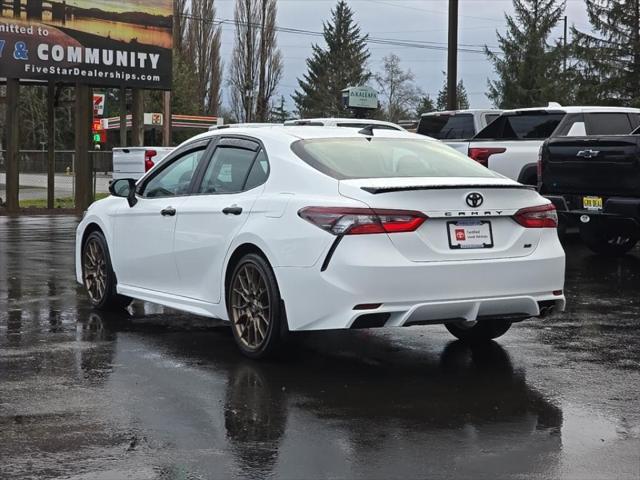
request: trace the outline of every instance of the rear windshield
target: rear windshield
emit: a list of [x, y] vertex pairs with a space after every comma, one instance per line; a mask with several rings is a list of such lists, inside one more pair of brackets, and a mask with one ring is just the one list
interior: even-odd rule
[[472, 114], [465, 114], [449, 115], [446, 114], [442, 115], [429, 115], [421, 117], [417, 133], [439, 139], [461, 139], [470, 138], [475, 135], [475, 128]]
[[565, 115], [564, 113], [525, 113], [521, 114], [503, 115], [494, 121], [478, 133], [475, 138], [500, 139], [518, 139], [525, 140], [544, 139], [549, 138]]
[[348, 138], [337, 138], [300, 140], [292, 144], [292, 149], [302, 160], [323, 173], [337, 179], [417, 177], [499, 177], [496, 174], [467, 157], [442, 143], [428, 140], [405, 138], [373, 138], [369, 141], [366, 137], [358, 138], [350, 137]]

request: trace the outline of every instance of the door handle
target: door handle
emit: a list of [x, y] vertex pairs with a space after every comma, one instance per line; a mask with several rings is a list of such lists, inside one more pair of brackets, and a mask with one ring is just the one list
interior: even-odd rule
[[176, 214], [176, 209], [172, 207], [167, 207], [160, 211], [162, 216], [175, 216]]
[[236, 206], [231, 206], [223, 209], [222, 212], [226, 215], [232, 214], [233, 215], [240, 215], [243, 211], [242, 207]]

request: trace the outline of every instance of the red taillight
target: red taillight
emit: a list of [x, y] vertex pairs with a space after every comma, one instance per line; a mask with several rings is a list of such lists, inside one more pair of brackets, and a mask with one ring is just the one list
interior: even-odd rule
[[490, 156], [494, 154], [498, 154], [506, 152], [506, 148], [490, 148], [476, 147], [472, 147], [468, 149], [468, 156], [479, 163], [488, 168], [488, 161]]
[[513, 217], [516, 222], [527, 228], [556, 228], [558, 225], [558, 218], [555, 206], [551, 204], [540, 206], [525, 208], [518, 211]]
[[146, 150], [145, 153], [145, 172], [149, 171], [155, 165], [152, 159], [154, 157], [158, 154], [156, 150]]
[[322, 229], [335, 235], [351, 235], [408, 232], [415, 231], [427, 218], [423, 213], [416, 211], [380, 209], [331, 207], [305, 207], [298, 212], [299, 216]]

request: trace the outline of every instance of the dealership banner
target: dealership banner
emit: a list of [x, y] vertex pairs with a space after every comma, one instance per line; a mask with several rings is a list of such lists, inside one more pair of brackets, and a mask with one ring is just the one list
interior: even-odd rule
[[122, 86], [155, 89], [170, 89], [172, 76], [172, 36], [173, 0], [0, 0], [0, 77], [84, 83], [97, 86]]

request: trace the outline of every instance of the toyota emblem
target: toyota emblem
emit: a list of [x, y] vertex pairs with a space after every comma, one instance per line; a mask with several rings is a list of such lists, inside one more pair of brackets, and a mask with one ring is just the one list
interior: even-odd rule
[[484, 199], [482, 195], [480, 193], [476, 192], [471, 192], [473, 193], [469, 193], [466, 197], [466, 201], [467, 205], [473, 208], [475, 208], [480, 207], [483, 203]]

